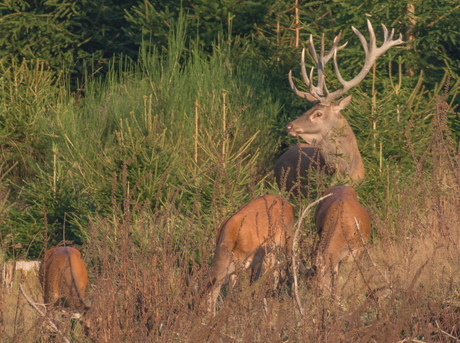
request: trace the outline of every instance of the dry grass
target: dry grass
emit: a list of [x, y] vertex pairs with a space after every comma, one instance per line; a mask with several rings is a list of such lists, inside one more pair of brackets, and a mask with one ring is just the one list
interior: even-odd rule
[[35, 337], [39, 337], [43, 334], [41, 329], [42, 321], [39, 315], [33, 310], [19, 291], [19, 284], [22, 283], [27, 293], [39, 303], [43, 302], [43, 298], [41, 292], [41, 287], [38, 280], [38, 271], [36, 270], [27, 273], [15, 272], [11, 284], [7, 285], [2, 282], [2, 299], [1, 303], [2, 315], [2, 324], [1, 329], [2, 342], [18, 342], [22, 340], [25, 342], [32, 341]]

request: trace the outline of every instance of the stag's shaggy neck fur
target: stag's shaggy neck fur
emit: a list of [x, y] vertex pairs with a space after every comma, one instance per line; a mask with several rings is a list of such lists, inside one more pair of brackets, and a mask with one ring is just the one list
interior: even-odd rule
[[328, 167], [335, 171], [336, 175], [340, 178], [350, 179], [353, 181], [362, 181], [364, 178], [364, 167], [355, 136], [350, 126], [344, 117], [340, 113], [337, 123], [323, 139], [316, 144], [317, 147], [320, 151]]

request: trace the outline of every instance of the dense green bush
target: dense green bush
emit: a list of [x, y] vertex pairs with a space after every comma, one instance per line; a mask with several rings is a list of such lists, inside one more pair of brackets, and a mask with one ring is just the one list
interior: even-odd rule
[[[235, 50], [235, 58], [257, 58], [257, 64], [267, 66], [266, 73], [280, 67], [281, 73], [273, 73], [273, 86], [277, 87], [278, 82], [293, 65], [293, 49], [299, 50], [311, 34], [317, 37], [324, 33], [327, 39], [332, 39], [339, 31], [344, 30], [344, 41], [349, 40], [351, 49], [342, 65], [346, 75], [352, 75], [360, 64], [362, 57], [359, 44], [350, 28], [352, 25], [366, 32], [365, 18], [370, 19], [376, 28], [382, 23], [402, 34], [407, 42], [406, 48], [402, 53], [406, 72], [415, 77], [422, 71], [426, 73], [429, 86], [440, 81], [440, 77], [447, 69], [453, 76], [459, 74], [459, 49], [460, 25], [457, 19], [460, 12], [460, 7], [450, 0], [432, 0], [415, 3], [408, 1], [351, 1], [345, 2], [329, 1], [317, 2], [266, 0], [257, 2], [230, 0], [223, 1], [207, 0], [162, 1], [154, 0], [142, 0], [127, 2], [117, 0], [76, 2], [72, 1], [42, 1], [7, 0], [0, 5], [0, 58], [27, 60], [38, 58], [45, 61], [55, 70], [65, 67], [80, 81], [84, 76], [83, 66], [91, 56], [96, 71], [103, 72], [112, 55], [120, 53], [137, 59], [139, 47], [143, 44], [168, 49], [168, 33], [183, 12], [189, 20], [188, 39], [193, 40], [210, 53], [216, 41], [231, 43], [237, 41], [243, 44], [244, 48]], [[379, 67], [385, 64], [383, 60], [378, 62]], [[76, 86], [77, 82], [73, 80], [71, 85]]]

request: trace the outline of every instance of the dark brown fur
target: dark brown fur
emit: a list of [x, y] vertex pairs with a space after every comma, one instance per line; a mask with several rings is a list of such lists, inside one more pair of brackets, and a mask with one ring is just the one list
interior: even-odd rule
[[307, 193], [309, 178], [309, 173], [312, 171], [319, 171], [324, 169], [326, 164], [319, 150], [312, 146], [305, 143], [299, 143], [288, 150], [276, 161], [274, 172], [277, 183], [280, 189], [295, 195], [301, 194], [306, 195]]

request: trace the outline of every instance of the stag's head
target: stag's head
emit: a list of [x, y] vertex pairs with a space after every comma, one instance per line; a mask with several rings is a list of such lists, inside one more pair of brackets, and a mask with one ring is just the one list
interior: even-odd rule
[[339, 126], [339, 121], [343, 118], [340, 112], [343, 109], [350, 103], [352, 96], [350, 95], [336, 102], [327, 105], [320, 103], [318, 103], [312, 108], [295, 120], [289, 123], [287, 126], [288, 133], [293, 136], [298, 136], [305, 140], [308, 143], [315, 146], [329, 133], [335, 128]]
[[[312, 36], [309, 38], [308, 47], [310, 54], [315, 62], [318, 76], [316, 86], [313, 82], [313, 76], [314, 68], [312, 68], [308, 76], [305, 65], [305, 49], [303, 49], [301, 59], [301, 71], [303, 80], [309, 90], [308, 92], [298, 90], [294, 84], [291, 71], [289, 74], [289, 80], [291, 87], [295, 94], [302, 98], [306, 99], [314, 104], [313, 108], [306, 112], [300, 117], [287, 125], [288, 134], [295, 136], [299, 136], [308, 143], [316, 145], [324, 139], [330, 136], [335, 128], [348, 125], [340, 112], [351, 102], [351, 95], [344, 98], [341, 97], [349, 90], [361, 82], [368, 73], [378, 57], [380, 56], [393, 46], [403, 43], [401, 35], [398, 39], [393, 40], [394, 30], [388, 33], [388, 29], [382, 24], [384, 35], [384, 40], [381, 46], [377, 47], [375, 35], [372, 25], [368, 19], [367, 23], [370, 36], [369, 43], [357, 28], [351, 27], [360, 40], [365, 52], [365, 61], [362, 69], [356, 77], [349, 81], [344, 80], [340, 73], [337, 58], [337, 52], [344, 48], [348, 43], [338, 46], [341, 36], [341, 32], [336, 36], [332, 46], [326, 54], [324, 47], [324, 35], [322, 36], [321, 49], [319, 57], [315, 49]], [[333, 92], [329, 92], [326, 83], [324, 71], [324, 67], [333, 56], [335, 73], [338, 80], [342, 86]]]

